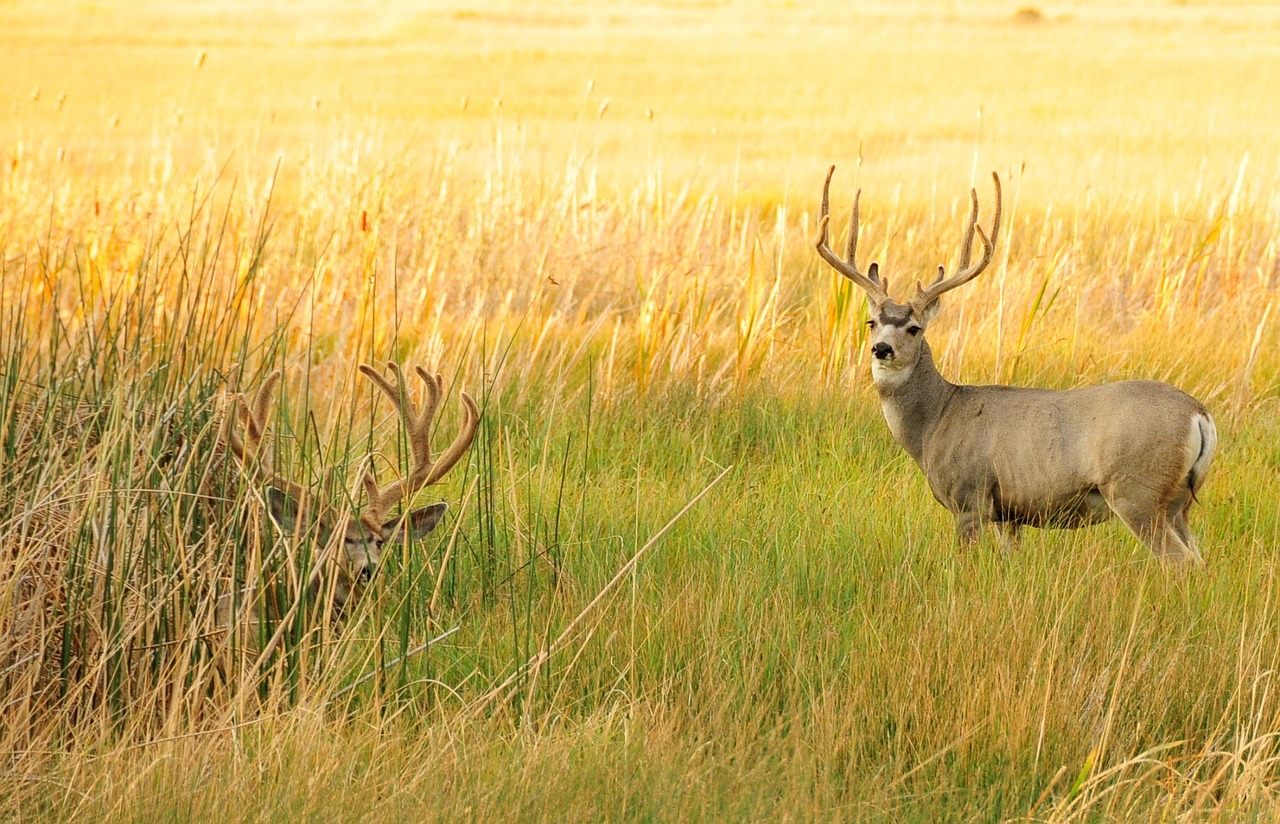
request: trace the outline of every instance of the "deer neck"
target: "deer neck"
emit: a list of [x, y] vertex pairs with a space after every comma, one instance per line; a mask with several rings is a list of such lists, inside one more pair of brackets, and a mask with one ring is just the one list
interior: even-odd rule
[[898, 369], [898, 374], [880, 373], [873, 366], [873, 373], [884, 416], [893, 436], [919, 464], [922, 459], [925, 440], [935, 427], [956, 388], [937, 371], [928, 342], [923, 342], [917, 362], [904, 373]]

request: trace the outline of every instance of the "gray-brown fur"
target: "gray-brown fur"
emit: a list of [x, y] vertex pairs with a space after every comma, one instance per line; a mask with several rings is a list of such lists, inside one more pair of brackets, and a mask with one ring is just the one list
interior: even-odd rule
[[[954, 514], [959, 539], [973, 542], [985, 524], [1000, 525], [1002, 537], [1015, 539], [1022, 526], [1075, 528], [1118, 516], [1159, 558], [1200, 563], [1200, 554], [1186, 517], [1210, 467], [1218, 439], [1211, 415], [1197, 399], [1166, 383], [1138, 380], [1064, 390], [952, 384], [938, 373], [924, 331], [937, 313], [940, 295], [975, 278], [990, 261], [998, 231], [1000, 188], [996, 179], [997, 206], [990, 241], [977, 222], [977, 193], [962, 249], [961, 273], [947, 280], [940, 266], [938, 280], [904, 304], [892, 301], [874, 263], [864, 275], [853, 260], [857, 239], [850, 240], [847, 260], [832, 253], [827, 237], [829, 172], [824, 190], [818, 245], [821, 256], [867, 292], [873, 376], [890, 431], [921, 468], [936, 499]], [[967, 264], [974, 229], [983, 243], [983, 259], [972, 268]], [[856, 216], [849, 231], [858, 232]]]

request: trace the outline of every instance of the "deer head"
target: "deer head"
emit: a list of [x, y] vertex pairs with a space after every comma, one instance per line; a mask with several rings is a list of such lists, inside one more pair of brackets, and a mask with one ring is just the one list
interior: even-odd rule
[[[939, 298], [945, 293], [969, 282], [983, 272], [991, 261], [1000, 226], [1002, 199], [999, 177], [993, 172], [996, 200], [990, 239], [977, 223], [979, 206], [976, 190], [971, 189], [971, 211], [961, 247], [957, 274], [947, 279], [944, 266], [938, 265], [936, 278], [928, 287], [917, 281], [916, 294], [904, 303], [893, 302], [888, 293], [888, 279], [880, 277], [878, 264], [872, 261], [865, 275], [858, 267], [855, 260], [859, 233], [859, 189], [853, 201], [845, 257], [841, 258], [829, 245], [829, 189], [835, 167], [831, 166], [824, 183], [816, 248], [823, 260], [862, 289], [867, 295], [873, 376], [879, 389], [891, 391], [906, 382], [923, 352], [928, 352], [923, 333], [940, 308]], [[983, 252], [977, 263], [970, 265], [975, 232], [982, 243]]]
[[[393, 542], [412, 543], [434, 529], [448, 508], [443, 501], [413, 510], [406, 509], [416, 492], [440, 480], [463, 456], [473, 441], [480, 415], [473, 399], [466, 392], [460, 393], [464, 410], [462, 427], [448, 448], [436, 460], [431, 456], [430, 431], [442, 393], [441, 376], [418, 367], [414, 369], [425, 386], [425, 397], [420, 407], [410, 399], [402, 371], [395, 362], [386, 366], [395, 376], [394, 384], [368, 364], [358, 367], [393, 404], [400, 414], [411, 447], [412, 465], [407, 475], [381, 487], [369, 470], [361, 477], [366, 501], [360, 510], [337, 521], [330, 510], [312, 508], [307, 490], [264, 464], [260, 447], [281, 372], [272, 373], [249, 401], [244, 395], [236, 395], [232, 412], [226, 419], [225, 440], [242, 465], [266, 487], [265, 496], [272, 519], [285, 531], [300, 533], [313, 528], [321, 546], [329, 547], [342, 536], [333, 589], [335, 607], [342, 608], [354, 594], [358, 594], [378, 569], [384, 547]], [[307, 581], [312, 588], [318, 586], [325, 569], [318, 563]], [[244, 438], [235, 431], [241, 420], [244, 424]], [[401, 505], [401, 514], [391, 514], [396, 505]]]

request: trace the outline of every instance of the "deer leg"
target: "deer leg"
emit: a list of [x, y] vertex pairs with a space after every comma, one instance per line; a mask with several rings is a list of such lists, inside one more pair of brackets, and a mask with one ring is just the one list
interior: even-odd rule
[[1180, 541], [1187, 551], [1187, 560], [1197, 565], [1202, 565], [1204, 561], [1199, 549], [1198, 544], [1190, 530], [1184, 513], [1179, 514], [1177, 518], [1170, 523]]
[[956, 533], [958, 542], [965, 547], [971, 547], [979, 541], [982, 528], [987, 520], [983, 515], [977, 512], [968, 511], [955, 513]]
[[1147, 500], [1148, 496], [1137, 498], [1116, 495], [1112, 492], [1104, 492], [1110, 507], [1125, 524], [1151, 551], [1154, 555], [1164, 561], [1182, 563], [1199, 561], [1198, 554], [1183, 542], [1166, 509], [1153, 500]]
[[1000, 542], [1000, 547], [1003, 554], [1007, 556], [1020, 549], [1021, 545], [1021, 525], [1011, 522], [1003, 521], [997, 523], [997, 532]]
[[1193, 501], [1191, 495], [1187, 494], [1181, 499], [1172, 503], [1168, 511], [1168, 518], [1170, 526], [1182, 544], [1190, 554], [1195, 562], [1204, 563], [1197, 542], [1189, 527], [1187, 516]]
[[1171, 521], [1172, 526], [1182, 543], [1195, 553], [1198, 557], [1199, 553], [1198, 544], [1193, 534], [1191, 533], [1187, 519], [1186, 511], [1184, 510], [1176, 515]]
[[953, 510], [956, 523], [956, 530], [959, 543], [964, 546], [972, 546], [980, 540], [983, 528], [990, 524], [995, 523], [999, 529], [1002, 550], [1007, 551], [1007, 543], [1010, 537], [1017, 539], [1017, 526], [998, 521], [995, 502], [998, 497], [998, 485], [989, 490], [983, 489], [970, 496], [959, 505], [964, 508]]

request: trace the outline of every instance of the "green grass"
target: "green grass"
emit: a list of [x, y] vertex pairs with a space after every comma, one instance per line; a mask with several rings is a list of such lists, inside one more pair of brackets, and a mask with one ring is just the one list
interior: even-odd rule
[[[233, 732], [207, 720], [195, 738], [138, 747], [150, 737], [168, 739], [193, 720], [150, 733], [108, 734], [105, 755], [28, 755], [43, 766], [17, 797], [57, 818], [70, 813], [185, 819], [240, 808], [245, 816], [316, 816], [317, 795], [341, 817], [434, 815], [694, 818], [1016, 816], [1035, 805], [1166, 805], [1172, 810], [1245, 803], [1270, 780], [1275, 706], [1268, 684], [1277, 646], [1270, 552], [1279, 528], [1265, 453], [1228, 449], [1196, 520], [1211, 561], [1204, 573], [1172, 577], [1115, 525], [1079, 533], [1033, 533], [1018, 556], [1003, 559], [992, 544], [964, 555], [951, 547], [950, 522], [886, 434], [867, 395], [827, 390], [805, 396], [774, 386], [708, 405], [660, 392], [644, 403], [589, 409], [585, 394], [536, 428], [492, 400], [487, 419], [503, 446], [487, 509], [463, 513], [451, 581], [438, 614], [407, 611], [415, 639], [433, 625], [461, 625], [458, 636], [345, 702], [323, 709], [324, 696], [370, 661], [318, 676], [313, 690]], [[736, 463], [734, 472], [682, 521], [559, 655], [500, 695], [477, 701], [572, 619], [636, 548], [714, 475], [716, 461]], [[382, 624], [386, 657], [394, 655], [397, 592], [429, 593], [402, 575], [383, 581], [384, 607], [348, 639], [357, 662]], [[1275, 443], [1275, 426], [1257, 425], [1240, 443]], [[440, 547], [427, 546], [404, 572], [440, 558]], [[1160, 747], [1158, 772], [1135, 759]], [[139, 784], [128, 790], [111, 784], [121, 770]], [[571, 381], [548, 394], [573, 394]]]
[[[1267, 101], [1278, 98], [1266, 7], [1078, 5], [1028, 29], [995, 2], [903, 10], [778, 3], [628, 6], [563, 2], [533, 13], [498, 4], [376, 13], [316, 2], [306, 29], [291, 6], [260, 17], [232, 2], [213, 20], [196, 7], [71, 8], [77, 28], [26, 2], [0, 7], [11, 82], [0, 94], [0, 120], [11, 127], [0, 204], [0, 813], [23, 820], [921, 820], [1274, 819], [1280, 780], [1276, 547], [1280, 539], [1275, 299], [1280, 174]], [[879, 259], [899, 293], [925, 268], [954, 258], [971, 178], [997, 167], [1006, 183], [1006, 224], [992, 269], [946, 302], [929, 335], [944, 374], [956, 380], [1064, 387], [1139, 376], [1171, 380], [1210, 405], [1223, 444], [1192, 521], [1209, 565], [1191, 574], [1170, 573], [1116, 523], [1078, 532], [1030, 532], [1017, 554], [955, 547], [950, 519], [885, 427], [865, 371], [862, 298], [817, 261], [810, 244], [822, 172], [834, 161], [837, 222], [856, 185], [864, 187], [863, 259]], [[284, 616], [313, 547], [281, 540], [218, 438], [231, 394], [285, 371], [271, 442], [280, 464], [338, 504], [370, 454], [382, 474], [404, 461], [400, 432], [355, 366], [389, 359], [441, 369], [448, 389], [436, 441], [450, 439], [464, 389], [482, 401], [483, 425], [467, 460], [431, 496], [449, 501], [452, 514], [429, 540], [392, 558], [340, 633], [308, 606], [288, 620], [283, 651], [254, 670], [252, 649], [220, 659], [209, 642], [215, 597], [247, 579], [274, 585]], [[257, 23], [248, 38], [226, 20]]]

